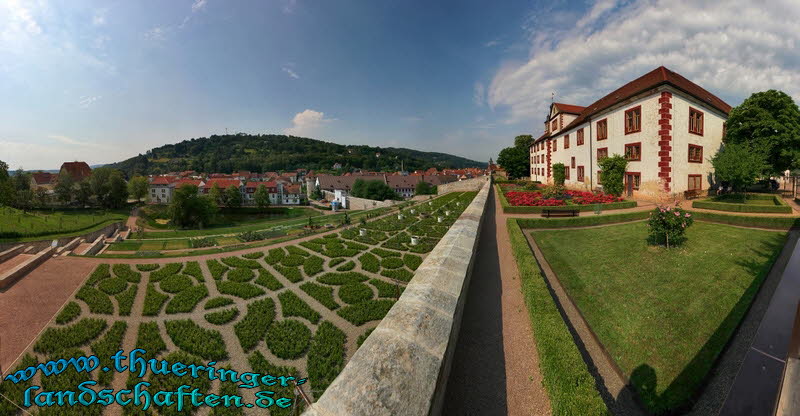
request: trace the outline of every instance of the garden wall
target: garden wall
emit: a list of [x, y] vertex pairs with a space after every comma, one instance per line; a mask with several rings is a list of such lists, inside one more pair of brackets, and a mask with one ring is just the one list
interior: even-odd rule
[[478, 178], [469, 179], [443, 184], [437, 186], [437, 193], [440, 195], [451, 192], [477, 191], [482, 189], [482, 187], [486, 182], [490, 180], [489, 176], [476, 177]]
[[[111, 236], [117, 229], [124, 230], [126, 228], [123, 222], [115, 222], [95, 231], [85, 234], [62, 237], [55, 239], [58, 241], [57, 245], [62, 246], [67, 244], [77, 237], [83, 238], [87, 241], [95, 241], [99, 235]], [[48, 240], [43, 240], [24, 242], [14, 242], [0, 243], [0, 252], [20, 244], [26, 247], [33, 246], [35, 251], [40, 251], [47, 247], [51, 246], [53, 239], [46, 239]]]
[[478, 194], [417, 270], [415, 275], [400, 298], [321, 397], [303, 415], [310, 416], [388, 415], [419, 415], [440, 414], [453, 354], [458, 336], [463, 309], [477, 247], [478, 239], [491, 184], [487, 179], [481, 178], [483, 185]]

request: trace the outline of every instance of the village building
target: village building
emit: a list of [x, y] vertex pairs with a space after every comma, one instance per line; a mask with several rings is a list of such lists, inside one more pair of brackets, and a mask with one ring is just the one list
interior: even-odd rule
[[721, 147], [727, 117], [731, 106], [693, 82], [662, 66], [628, 83], [586, 107], [560, 103], [552, 103], [544, 124], [544, 133], [534, 141], [530, 149], [530, 179], [544, 183], [553, 183], [553, 165], [561, 162], [565, 167], [565, 187], [576, 189], [602, 189], [598, 160], [616, 154], [625, 156], [629, 162], [624, 176], [625, 194], [630, 197], [653, 198], [665, 192], [670, 193], [700, 192], [716, 186], [713, 180], [713, 169], [710, 160]]
[[92, 170], [86, 162], [73, 161], [75, 162], [64, 162], [60, 168], [59, 175], [70, 175], [74, 182], [79, 182], [91, 176]]

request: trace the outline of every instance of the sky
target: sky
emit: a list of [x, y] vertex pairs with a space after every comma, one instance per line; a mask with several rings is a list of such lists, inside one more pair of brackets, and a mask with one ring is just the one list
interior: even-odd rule
[[461, 1], [162, 0], [0, 0], [0, 158], [14, 169], [57, 169], [63, 161], [83, 160], [92, 165], [120, 161], [166, 143], [223, 133], [290, 134], [346, 144], [365, 144], [444, 152], [485, 162], [520, 134], [540, 135], [553, 95], [556, 101], [585, 106], [627, 82], [663, 64], [737, 106], [751, 93], [776, 88], [800, 99], [800, 2], [795, 0], [745, 1], [652, 0], [544, 1]]

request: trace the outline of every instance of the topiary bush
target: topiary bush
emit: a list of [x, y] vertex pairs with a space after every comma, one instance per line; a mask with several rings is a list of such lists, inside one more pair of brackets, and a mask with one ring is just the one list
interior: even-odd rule
[[154, 283], [148, 283], [142, 312], [144, 316], [157, 316], [159, 313], [163, 305], [170, 296], [163, 294], [156, 289]]
[[[123, 321], [118, 321], [113, 324], [102, 338], [91, 345], [92, 352], [100, 359], [101, 367], [113, 368], [113, 361], [110, 357], [122, 347], [122, 342], [127, 329], [127, 323]], [[98, 374], [98, 381], [104, 385], [109, 385], [111, 382], [115, 373], [100, 371]]]
[[275, 265], [274, 268], [289, 281], [295, 283], [304, 279], [298, 267], [287, 267], [279, 265]]
[[403, 267], [404, 263], [404, 262], [401, 258], [395, 257], [390, 257], [386, 258], [381, 261], [381, 265], [383, 268], [390, 269], [397, 269]]
[[262, 252], [258, 251], [259, 252], [246, 253], [241, 256], [247, 259], [258, 259], [264, 256], [264, 252]]
[[355, 262], [353, 261], [348, 261], [348, 262], [340, 266], [336, 269], [337, 271], [342, 272], [353, 270], [356, 266]]
[[383, 319], [394, 304], [395, 300], [381, 299], [374, 299], [361, 302], [354, 305], [345, 306], [337, 311], [338, 315], [355, 325], [360, 326], [370, 321]]
[[208, 290], [204, 284], [187, 288], [180, 292], [171, 299], [167, 305], [165, 311], [168, 314], [183, 313], [191, 312], [197, 305], [201, 301], [208, 296]]
[[277, 279], [275, 276], [265, 269], [259, 269], [259, 275], [254, 283], [267, 288], [274, 291], [281, 289], [283, 286]]
[[367, 252], [358, 257], [358, 260], [361, 264], [362, 269], [369, 272], [376, 273], [380, 271], [380, 262], [376, 256], [371, 253]]
[[298, 320], [285, 320], [273, 323], [268, 330], [266, 336], [266, 342], [267, 346], [276, 357], [284, 359], [296, 359], [302, 357], [308, 347], [311, 336], [311, 332], [309, 328]]
[[334, 310], [341, 306], [335, 301], [333, 293], [334, 291], [332, 287], [320, 285], [312, 282], [308, 282], [300, 285], [300, 289], [329, 309]]
[[239, 257], [231, 256], [233, 257], [226, 257], [221, 259], [223, 263], [230, 267], [237, 268], [246, 268], [257, 269], [262, 267], [256, 260], [244, 259]]
[[317, 274], [323, 271], [324, 261], [321, 257], [310, 255], [304, 260], [303, 267], [304, 272], [308, 276], [312, 276]]
[[322, 283], [333, 285], [343, 285], [347, 283], [358, 282], [362, 282], [370, 279], [365, 275], [357, 272], [343, 272], [341, 273], [326, 273], [318, 278], [317, 280]]
[[243, 283], [227, 281], [220, 281], [216, 283], [217, 289], [221, 294], [233, 295], [245, 299], [250, 299], [265, 294], [264, 290], [249, 283]]
[[76, 298], [85, 302], [92, 313], [99, 314], [113, 314], [114, 310], [113, 305], [110, 299], [106, 294], [95, 288], [84, 285], [76, 294]]
[[47, 354], [55, 353], [70, 348], [80, 347], [87, 344], [90, 341], [98, 337], [107, 326], [107, 322], [103, 319], [89, 318], [85, 318], [70, 326], [55, 328], [47, 328], [41, 335], [38, 340], [34, 345], [33, 350], [38, 353]]
[[192, 276], [199, 282], [204, 282], [204, 279], [202, 271], [198, 262], [194, 261], [186, 263], [183, 273], [187, 275]]
[[423, 261], [421, 257], [413, 254], [404, 254], [403, 259], [404, 264], [411, 270], [414, 271], [420, 266]]
[[129, 264], [113, 264], [113, 271], [116, 276], [124, 279], [129, 282], [134, 283], [139, 283], [141, 279], [141, 274], [132, 270]]
[[148, 272], [156, 270], [160, 267], [159, 264], [137, 264], [136, 267], [139, 271], [146, 272]]
[[398, 298], [400, 293], [401, 295], [404, 290], [404, 287], [397, 284], [389, 283], [379, 279], [372, 279], [368, 282], [378, 289], [378, 296], [381, 297], [394, 298]]
[[228, 280], [235, 282], [248, 282], [254, 278], [255, 278], [255, 274], [253, 270], [248, 268], [236, 268], [228, 272], [227, 276]]
[[102, 280], [111, 277], [110, 268], [109, 264], [100, 264], [93, 272], [90, 276], [86, 283], [87, 286], [93, 286]]
[[347, 339], [346, 334], [340, 329], [330, 322], [324, 321], [319, 325], [311, 343], [309, 350], [307, 362], [307, 369], [309, 376], [309, 381], [313, 389], [322, 393], [339, 374], [344, 367], [345, 359], [345, 346]]
[[414, 274], [406, 269], [396, 269], [392, 270], [382, 270], [381, 275], [401, 281], [408, 282], [413, 278]]
[[138, 289], [138, 285], [130, 285], [130, 286], [127, 290], [115, 296], [119, 309], [119, 315], [124, 316], [129, 316], [131, 312], [132, 308]]
[[183, 266], [183, 263], [171, 263], [166, 265], [158, 270], [150, 274], [150, 282], [157, 282], [169, 276], [173, 275], [178, 274]]

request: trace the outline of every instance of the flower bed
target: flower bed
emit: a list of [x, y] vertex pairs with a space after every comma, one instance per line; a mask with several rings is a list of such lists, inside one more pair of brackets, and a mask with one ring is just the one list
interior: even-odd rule
[[545, 209], [566, 209], [584, 211], [594, 211], [599, 204], [601, 210], [611, 210], [637, 207], [636, 201], [627, 201], [622, 198], [607, 194], [582, 191], [566, 190], [564, 198], [543, 198], [542, 191], [505, 191], [498, 186], [495, 190], [498, 194], [504, 213], [522, 214], [529, 213], [540, 213]]

